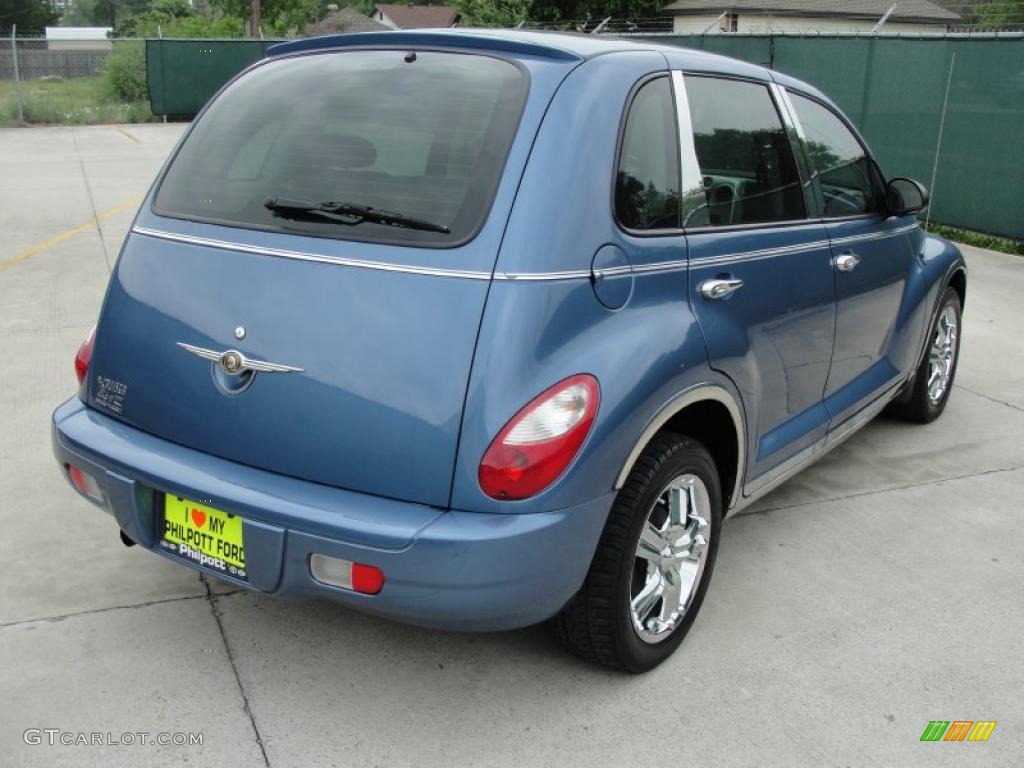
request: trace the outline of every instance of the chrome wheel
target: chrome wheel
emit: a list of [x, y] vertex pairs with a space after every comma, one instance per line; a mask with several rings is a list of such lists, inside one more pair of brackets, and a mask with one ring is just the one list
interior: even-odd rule
[[692, 474], [684, 474], [672, 480], [658, 497], [648, 514], [637, 545], [630, 594], [630, 611], [634, 628], [640, 639], [647, 643], [658, 643], [668, 638], [686, 613], [698, 589], [709, 548], [711, 505], [708, 489], [700, 478]]
[[948, 389], [953, 374], [957, 345], [958, 324], [956, 310], [952, 304], [947, 304], [943, 309], [938, 320], [933, 341], [929, 351], [929, 363], [927, 385], [928, 400], [934, 405], [940, 402]]

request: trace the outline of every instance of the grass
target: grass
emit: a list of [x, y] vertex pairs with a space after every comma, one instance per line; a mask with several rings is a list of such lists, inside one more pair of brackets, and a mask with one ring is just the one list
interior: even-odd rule
[[926, 228], [931, 232], [951, 240], [976, 247], [1017, 255], [1024, 255], [1024, 241], [1011, 239], [948, 226], [931, 222]]
[[[100, 75], [92, 77], [64, 79], [60, 78], [21, 81], [24, 121], [33, 124], [93, 124], [149, 122], [157, 120], [146, 101], [127, 103], [118, 102], [111, 94], [107, 78]], [[14, 81], [2, 80], [0, 84], [0, 126], [17, 125], [17, 94]]]

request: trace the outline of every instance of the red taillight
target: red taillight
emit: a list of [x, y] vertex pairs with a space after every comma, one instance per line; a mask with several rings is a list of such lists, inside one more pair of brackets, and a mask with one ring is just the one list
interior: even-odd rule
[[352, 585], [352, 589], [357, 592], [373, 595], [378, 594], [382, 589], [384, 582], [384, 574], [380, 569], [374, 566], [360, 563], [353, 563], [351, 577]]
[[368, 595], [376, 595], [382, 590], [385, 580], [383, 571], [375, 566], [315, 553], [310, 556], [309, 563], [311, 575], [318, 581], [334, 586]]
[[488, 448], [479, 466], [479, 482], [483, 491], [492, 498], [503, 500], [523, 499], [535, 495], [552, 484], [575, 458], [592, 426], [599, 405], [600, 393], [597, 379], [588, 374], [577, 374], [554, 385], [522, 408], [502, 429]]
[[96, 328], [94, 325], [88, 336], [79, 349], [75, 359], [75, 370], [80, 386], [86, 377], [91, 358]]
[[68, 464], [64, 464], [72, 484], [79, 493], [98, 503], [103, 504], [103, 494], [95, 477], [78, 467]]

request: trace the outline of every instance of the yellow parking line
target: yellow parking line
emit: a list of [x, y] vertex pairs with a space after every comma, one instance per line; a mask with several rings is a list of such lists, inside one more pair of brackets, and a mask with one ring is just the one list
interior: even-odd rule
[[141, 140], [124, 129], [120, 126], [112, 123], [111, 127], [125, 137], [132, 141], [136, 143], [142, 143]]
[[82, 232], [93, 228], [97, 223], [108, 219], [138, 206], [144, 196], [140, 195], [102, 212], [93, 218], [74, 227], [51, 237], [16, 254], [14, 256], [0, 262], [0, 272], [5, 270]]

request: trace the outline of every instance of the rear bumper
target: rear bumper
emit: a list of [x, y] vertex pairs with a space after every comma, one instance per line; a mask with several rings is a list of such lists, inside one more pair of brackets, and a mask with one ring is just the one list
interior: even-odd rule
[[[154, 437], [101, 414], [73, 398], [54, 411], [52, 448], [60, 465], [73, 464], [93, 474], [103, 491], [106, 507], [126, 535], [157, 554], [247, 588], [275, 594], [323, 596], [383, 617], [430, 627], [461, 630], [501, 630], [531, 625], [555, 615], [581, 586], [614, 495], [568, 509], [534, 514], [487, 514], [449, 510], [358, 493], [302, 481], [231, 462]], [[194, 565], [156, 547], [164, 492], [195, 499], [243, 517], [249, 583]], [[309, 558], [314, 553], [375, 565], [384, 572], [387, 581], [379, 595], [363, 595], [317, 582], [310, 573]]]

